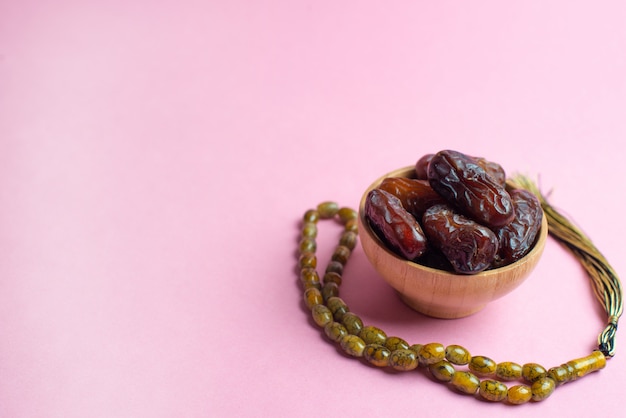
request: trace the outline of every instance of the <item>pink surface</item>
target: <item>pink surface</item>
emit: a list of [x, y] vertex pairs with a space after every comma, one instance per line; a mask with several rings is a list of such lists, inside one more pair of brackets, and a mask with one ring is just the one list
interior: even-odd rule
[[[424, 153], [448, 147], [499, 161], [510, 171], [540, 176], [543, 189], [588, 233], [620, 273], [626, 271], [623, 247], [626, 223], [616, 220], [625, 207], [622, 145], [626, 132], [626, 6], [620, 1], [429, 2], [157, 1], [131, 2], [27, 1], [0, 3], [0, 417], [455, 416], [500, 416], [513, 408], [458, 395], [420, 373], [385, 373], [339, 354], [307, 317], [294, 271], [298, 222], [305, 210], [326, 199], [356, 208], [363, 189], [381, 174], [412, 163]], [[416, 343], [457, 343], [499, 361], [538, 362], [550, 367], [590, 353], [605, 320], [580, 267], [551, 240], [539, 267], [522, 287], [470, 318], [450, 321], [428, 319], [408, 309], [375, 273], [359, 247], [346, 269], [342, 297], [365, 321]], [[546, 402], [515, 407], [516, 416], [616, 416], [624, 407], [626, 339], [618, 332], [617, 354], [603, 371], [559, 388]], [[322, 223], [319, 241], [320, 262], [327, 260], [340, 229], [331, 223]]]

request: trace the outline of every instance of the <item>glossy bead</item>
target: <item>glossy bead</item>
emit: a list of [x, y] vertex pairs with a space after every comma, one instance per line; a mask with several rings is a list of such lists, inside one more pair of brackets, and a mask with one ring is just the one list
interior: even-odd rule
[[537, 401], [541, 401], [549, 397], [554, 391], [556, 385], [553, 379], [546, 377], [541, 377], [532, 383], [531, 388], [532, 396], [532, 400]]
[[306, 223], [310, 222], [314, 223], [318, 222], [319, 218], [319, 213], [317, 210], [311, 209], [306, 211], [302, 220]]
[[527, 363], [522, 366], [522, 377], [527, 381], [532, 383], [538, 379], [544, 377], [547, 373], [544, 367], [536, 363]]
[[349, 310], [347, 305], [341, 298], [337, 297], [332, 297], [328, 299], [326, 304], [332, 313], [335, 321], [341, 322], [343, 317]]
[[339, 207], [337, 203], [329, 201], [330, 202], [325, 202], [321, 203], [317, 206], [317, 210], [319, 214], [320, 219], [328, 219], [333, 217], [339, 212]]
[[337, 214], [339, 217], [340, 221], [344, 224], [350, 220], [356, 219], [358, 215], [358, 214], [354, 209], [347, 207], [343, 207], [338, 210]]
[[325, 273], [332, 272], [338, 273], [338, 274], [342, 275], [343, 273], [344, 264], [340, 262], [332, 260], [328, 263], [328, 264], [326, 268]]
[[343, 337], [340, 341], [340, 346], [348, 355], [356, 357], [362, 357], [366, 344], [362, 339], [355, 335], [348, 334]]
[[445, 359], [445, 349], [443, 345], [439, 343], [429, 343], [424, 345], [423, 345], [419, 353], [419, 359], [421, 364], [429, 365], [436, 363]]
[[319, 279], [317, 271], [313, 268], [303, 268], [300, 273], [300, 279], [303, 286], [305, 290], [311, 288], [321, 289], [321, 285]]
[[351, 253], [350, 249], [345, 246], [341, 245], [340, 245], [335, 248], [335, 250], [331, 256], [331, 260], [339, 262], [344, 265], [346, 264], [351, 254]]
[[389, 361], [389, 365], [396, 370], [403, 371], [409, 371], [414, 369], [418, 367], [418, 362], [417, 355], [412, 350], [406, 349], [398, 349], [393, 351], [392, 352]]
[[468, 364], [471, 359], [471, 356], [468, 350], [461, 346], [457, 345], [448, 345], [445, 350], [445, 356], [448, 361], [453, 364], [458, 365], [464, 365]]
[[522, 366], [516, 363], [512, 362], [502, 362], [497, 364], [495, 373], [497, 378], [501, 380], [507, 381], [516, 380], [520, 378], [522, 374]]
[[554, 380], [557, 386], [561, 385], [568, 382], [571, 378], [566, 367], [559, 366], [550, 368], [547, 372], [547, 376]]
[[346, 328], [349, 334], [355, 335], [359, 335], [364, 326], [362, 320], [355, 314], [351, 312], [347, 312], [343, 317], [341, 321]]
[[572, 380], [575, 380], [586, 375], [590, 373], [601, 369], [606, 366], [606, 357], [601, 351], [595, 351], [588, 356], [581, 358], [573, 360], [567, 362], [566, 365], [572, 368], [574, 372], [572, 375]]
[[339, 286], [341, 286], [342, 282], [342, 276], [339, 274], [335, 272], [329, 272], [324, 274], [324, 283], [333, 282], [337, 284]]
[[499, 402], [507, 398], [507, 387], [502, 383], [496, 380], [487, 379], [480, 382], [479, 393], [481, 397], [489, 401], [495, 402]]
[[318, 230], [317, 225], [316, 223], [311, 222], [307, 222], [303, 224], [302, 229], [302, 237], [308, 238], [312, 238], [312, 239], [316, 238]]
[[475, 375], [470, 372], [460, 371], [456, 371], [453, 376], [450, 382], [451, 386], [457, 390], [463, 393], [470, 394], [475, 394], [478, 389], [480, 384], [480, 380]]
[[306, 237], [304, 237], [300, 240], [299, 245], [299, 251], [301, 254], [304, 253], [315, 253], [317, 246], [316, 242], [314, 238]]
[[315, 254], [315, 253], [306, 251], [302, 253], [299, 258], [299, 265], [300, 269], [309, 267], [311, 268], [315, 268], [317, 264], [317, 258]]
[[339, 296], [339, 286], [335, 283], [330, 282], [328, 283], [324, 283], [321, 290], [323, 298], [326, 301], [330, 298], [334, 296]]
[[379, 344], [384, 345], [387, 337], [384, 331], [374, 326], [365, 326], [359, 334], [360, 338], [364, 340], [368, 344]]
[[367, 344], [363, 353], [363, 357], [371, 364], [378, 367], [385, 367], [389, 365], [389, 361], [391, 354], [391, 350], [382, 345], [378, 344]]
[[333, 320], [332, 312], [324, 305], [315, 305], [312, 309], [312, 316], [315, 323], [321, 327], [325, 326]]
[[532, 396], [532, 392], [530, 387], [526, 385], [517, 385], [509, 388], [507, 395], [507, 402], [516, 405], [525, 403], [531, 400]]
[[497, 365], [495, 361], [485, 356], [473, 356], [470, 361], [468, 365], [469, 370], [473, 372], [479, 376], [491, 376], [495, 374], [496, 369]]
[[422, 344], [413, 344], [408, 348], [417, 353], [419, 358], [419, 353], [421, 350], [423, 346]]
[[333, 321], [329, 323], [324, 327], [325, 334], [328, 338], [333, 341], [338, 342], [346, 335], [348, 335], [346, 328], [340, 323]]
[[345, 231], [349, 231], [357, 233], [358, 231], [358, 221], [355, 219], [351, 219], [345, 223], [344, 228]]
[[321, 294], [320, 290], [314, 287], [309, 287], [304, 292], [304, 301], [306, 306], [311, 309], [316, 305], [323, 304], [323, 298]]
[[387, 337], [387, 338], [384, 344], [386, 347], [392, 351], [400, 349], [409, 349], [410, 347], [408, 343], [403, 339], [395, 336], [390, 336], [392, 337]]
[[356, 247], [357, 241], [357, 235], [355, 232], [351, 231], [344, 231], [341, 236], [340, 241], [339, 240], [340, 245], [346, 246], [348, 249], [352, 250]]
[[435, 379], [444, 382], [450, 382], [455, 374], [455, 369], [453, 365], [449, 362], [445, 360], [441, 361], [428, 366], [429, 370]]

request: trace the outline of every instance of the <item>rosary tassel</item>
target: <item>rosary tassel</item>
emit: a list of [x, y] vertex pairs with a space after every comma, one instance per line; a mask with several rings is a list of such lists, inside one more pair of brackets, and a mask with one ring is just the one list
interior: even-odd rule
[[548, 223], [550, 235], [554, 238], [576, 257], [586, 271], [592, 283], [595, 296], [599, 300], [608, 316], [607, 326], [600, 334], [598, 338], [598, 348], [605, 356], [612, 357], [615, 353], [615, 337], [617, 329], [618, 321], [623, 311], [623, 296], [622, 287], [618, 276], [606, 259], [583, 232], [551, 205], [533, 181], [524, 176], [519, 175], [510, 180], [509, 185], [526, 189], [535, 194], [539, 199]]

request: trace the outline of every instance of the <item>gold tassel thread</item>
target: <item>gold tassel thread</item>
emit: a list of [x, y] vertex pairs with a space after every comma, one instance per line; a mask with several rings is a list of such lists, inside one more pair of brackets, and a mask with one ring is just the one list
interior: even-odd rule
[[606, 259], [591, 241], [589, 237], [551, 205], [535, 183], [527, 177], [522, 175], [516, 175], [507, 182], [510, 187], [526, 189], [536, 195], [540, 202], [547, 220], [550, 235], [573, 255], [581, 264], [591, 281], [595, 296], [602, 305], [608, 317], [607, 325], [598, 338], [598, 348], [607, 358], [615, 355], [615, 338], [619, 319], [623, 310], [623, 295], [621, 283], [617, 274]]

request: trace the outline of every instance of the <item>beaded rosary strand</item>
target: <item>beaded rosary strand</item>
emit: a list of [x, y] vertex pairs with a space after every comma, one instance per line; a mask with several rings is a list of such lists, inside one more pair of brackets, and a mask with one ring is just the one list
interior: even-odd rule
[[[364, 324], [339, 296], [339, 288], [342, 282], [343, 269], [357, 243], [357, 212], [349, 207], [339, 207], [335, 202], [325, 202], [305, 212], [302, 224], [298, 259], [299, 279], [304, 289], [304, 303], [310, 309], [314, 322], [323, 329], [329, 340], [339, 344], [344, 353], [378, 367], [390, 367], [399, 371], [411, 371], [421, 366], [427, 368], [435, 379], [452, 387], [460, 393], [479, 396], [486, 400], [496, 402], [502, 401], [512, 405], [522, 404], [531, 401], [541, 401], [549, 397], [557, 387], [605, 367], [607, 358], [614, 356], [614, 343], [618, 320], [623, 311], [622, 290], [618, 276], [587, 237], [554, 209], [531, 181], [519, 175], [513, 182], [517, 187], [525, 188], [538, 195], [548, 221], [550, 235], [572, 252], [581, 263], [590, 277], [597, 297], [603, 305], [609, 318], [607, 326], [598, 337], [598, 348], [588, 356], [568, 361], [561, 365], [547, 369], [536, 363], [496, 362], [487, 356], [473, 356], [461, 345], [444, 345], [435, 342], [424, 344], [410, 344], [400, 337], [389, 336], [380, 328]], [[321, 281], [317, 269], [316, 244], [317, 224], [320, 219], [336, 219], [345, 227]], [[504, 382], [514, 382], [509, 387]]]

